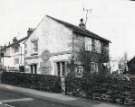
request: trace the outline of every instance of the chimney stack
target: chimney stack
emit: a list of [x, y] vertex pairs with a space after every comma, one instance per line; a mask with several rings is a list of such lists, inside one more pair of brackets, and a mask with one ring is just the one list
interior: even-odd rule
[[16, 43], [18, 41], [16, 37], [14, 37], [12, 41], [14, 42], [12, 43]]
[[85, 26], [83, 18], [81, 18], [80, 21], [79, 27], [83, 29], [86, 29], [86, 26]]
[[28, 28], [27, 35], [28, 36], [30, 36], [34, 30], [34, 28]]

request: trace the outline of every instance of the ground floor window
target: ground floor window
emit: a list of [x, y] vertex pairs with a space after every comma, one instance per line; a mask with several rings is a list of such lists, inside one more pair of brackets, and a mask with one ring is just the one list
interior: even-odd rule
[[92, 62], [90, 62], [90, 71], [91, 73], [98, 72], [98, 63]]
[[75, 73], [76, 71], [75, 75], [76, 77], [81, 78], [83, 75], [84, 67], [82, 65], [78, 65], [76, 68]]

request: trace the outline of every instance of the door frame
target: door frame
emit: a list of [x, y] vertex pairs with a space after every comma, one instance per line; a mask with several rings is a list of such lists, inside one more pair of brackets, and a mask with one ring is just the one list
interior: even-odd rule
[[[63, 60], [59, 61], [55, 61], [56, 67], [56, 69], [55, 69], [57, 73], [57, 76], [60, 77], [61, 84], [62, 90], [62, 92], [66, 93], [65, 92], [66, 89], [65, 84], [65, 79], [67, 71], [67, 65], [68, 61], [66, 60]], [[63, 66], [64, 64], [64, 75], [63, 76], [63, 71], [60, 70], [62, 70], [63, 70]], [[59, 67], [60, 71], [58, 71], [58, 65]], [[65, 63], [63, 64], [61, 63]]]

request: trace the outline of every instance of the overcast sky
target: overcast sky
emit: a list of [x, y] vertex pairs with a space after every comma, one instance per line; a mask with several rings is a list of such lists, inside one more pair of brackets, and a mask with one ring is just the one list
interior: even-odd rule
[[92, 10], [88, 15], [87, 29], [95, 33], [112, 41], [110, 48], [110, 51], [111, 57], [119, 57], [123, 55], [125, 51], [126, 52], [128, 53], [129, 58], [135, 56], [135, 2], [133, 2], [126, 0], [0, 0], [0, 44], [5, 44], [15, 36], [19, 37], [18, 38], [26, 36], [26, 32], [29, 26], [30, 27], [36, 27], [36, 26], [42, 18], [43, 16], [47, 14], [65, 21], [72, 23], [76, 25], [79, 23], [79, 19], [85, 15], [85, 12], [83, 12], [83, 8], [92, 9]]

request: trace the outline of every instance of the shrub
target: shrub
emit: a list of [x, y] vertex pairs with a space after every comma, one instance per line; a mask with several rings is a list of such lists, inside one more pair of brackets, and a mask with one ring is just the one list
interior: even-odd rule
[[[70, 92], [70, 94], [77, 96], [81, 96], [80, 92], [84, 92], [86, 96], [86, 98], [96, 99], [101, 100], [115, 102], [123, 104], [125, 104], [125, 102], [132, 100], [132, 103], [135, 103], [135, 82], [133, 80], [129, 81], [118, 78], [114, 78], [112, 75], [112, 74], [105, 76], [101, 76], [101, 74], [90, 74], [92, 75], [88, 75], [82, 78], [77, 78], [73, 77], [67, 80], [68, 85], [67, 86], [68, 88], [67, 93]], [[82, 97], [84, 97], [83, 95]]]

